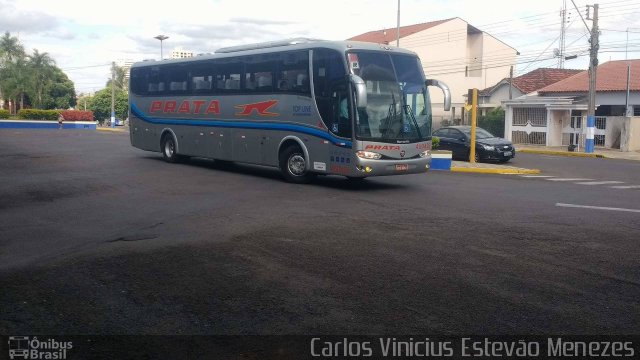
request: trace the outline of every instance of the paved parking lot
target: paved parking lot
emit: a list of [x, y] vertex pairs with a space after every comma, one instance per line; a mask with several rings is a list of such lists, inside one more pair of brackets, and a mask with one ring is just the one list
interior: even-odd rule
[[[284, 183], [276, 169], [241, 165], [227, 166], [200, 159], [177, 165], [164, 163], [158, 154], [133, 149], [125, 133], [74, 131], [0, 131], [0, 321], [0, 333], [133, 334], [369, 334], [393, 333], [452, 334], [640, 334], [640, 244], [640, 213], [560, 207], [556, 203], [639, 209], [640, 190], [603, 187], [593, 196], [594, 187], [516, 176], [443, 173], [369, 179], [357, 185], [338, 177], [323, 177], [309, 186]], [[629, 173], [627, 162], [618, 164], [621, 174]], [[515, 162], [527, 168], [525, 156]]]

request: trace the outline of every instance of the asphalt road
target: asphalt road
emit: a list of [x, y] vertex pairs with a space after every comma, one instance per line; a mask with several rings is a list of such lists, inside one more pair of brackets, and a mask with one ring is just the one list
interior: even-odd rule
[[[640, 212], [558, 207], [559, 203], [640, 210], [640, 189], [621, 189], [515, 176], [431, 172], [426, 175], [374, 178], [355, 185], [339, 177], [323, 177], [310, 186], [284, 183], [275, 169], [238, 165], [227, 167], [203, 159], [176, 165], [162, 162], [159, 155], [131, 148], [127, 134], [76, 131], [0, 131], [0, 333], [119, 334], [640, 334]], [[588, 178], [616, 173], [628, 184], [638, 169], [637, 163], [597, 160], [574, 168], [571, 176]], [[513, 164], [563, 170], [586, 159], [553, 160], [521, 154]], [[586, 173], [600, 164], [608, 170]]]
[[640, 161], [617, 159], [595, 158], [570, 157], [522, 153], [518, 153], [515, 159], [508, 163], [510, 165], [530, 168], [541, 169], [545, 175], [549, 175], [560, 176], [568, 178], [587, 178], [596, 180], [605, 179], [611, 180], [613, 179], [629, 183], [640, 184]]

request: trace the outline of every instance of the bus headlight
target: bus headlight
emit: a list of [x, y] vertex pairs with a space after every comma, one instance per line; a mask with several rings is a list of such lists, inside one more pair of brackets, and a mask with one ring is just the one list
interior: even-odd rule
[[431, 151], [429, 150], [427, 150], [422, 152], [418, 155], [422, 158], [431, 156]]
[[376, 160], [381, 158], [382, 156], [381, 154], [373, 152], [365, 151], [357, 151], [356, 154], [359, 158], [368, 159], [374, 159]]

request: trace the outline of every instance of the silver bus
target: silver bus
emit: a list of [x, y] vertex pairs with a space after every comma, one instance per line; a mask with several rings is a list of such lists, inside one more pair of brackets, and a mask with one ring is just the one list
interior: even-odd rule
[[421, 173], [429, 170], [430, 162], [432, 112], [428, 88], [433, 85], [441, 88], [445, 95], [445, 110], [450, 106], [450, 93], [446, 85], [436, 80], [426, 79], [419, 59], [415, 53], [390, 46], [358, 42], [294, 39], [282, 41], [223, 48], [212, 54], [186, 59], [138, 62], [132, 65], [130, 83], [130, 143], [140, 149], [161, 152], [167, 162], [178, 162], [193, 156], [278, 167], [287, 181], [299, 183], [309, 182], [316, 174], [333, 174], [355, 179], [373, 176]]

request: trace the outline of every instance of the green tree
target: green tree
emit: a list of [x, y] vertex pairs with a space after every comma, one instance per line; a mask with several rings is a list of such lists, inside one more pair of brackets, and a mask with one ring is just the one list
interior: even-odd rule
[[[105, 119], [109, 119], [111, 115], [111, 88], [106, 88], [95, 93], [95, 94], [88, 103], [87, 108], [93, 112], [96, 119], [102, 124]], [[116, 89], [115, 94], [115, 114], [117, 118], [123, 119], [127, 117], [128, 113], [128, 94], [124, 91], [120, 89]]]
[[36, 49], [34, 49], [28, 63], [30, 72], [31, 87], [34, 93], [34, 106], [37, 108], [42, 108], [45, 89], [53, 82], [54, 76], [55, 62], [46, 52], [41, 53]]
[[[3, 88], [6, 95], [12, 102], [15, 105], [19, 100], [21, 110], [25, 107], [25, 101], [28, 105], [30, 103], [29, 98], [27, 93], [30, 82], [29, 69], [26, 58], [18, 58], [11, 62], [7, 63], [3, 70], [4, 73], [2, 77]], [[16, 106], [14, 105], [13, 108], [14, 113], [17, 111]]]
[[17, 37], [13, 36], [8, 32], [6, 32], [0, 39], [0, 96], [7, 99], [12, 100], [13, 105], [11, 111], [15, 114], [15, 102], [20, 97], [22, 105], [24, 105], [26, 84], [26, 54], [24, 48], [20, 43]]
[[[128, 91], [128, 85], [129, 87], [128, 81], [126, 78], [126, 69], [118, 66], [114, 63], [112, 63], [111, 72], [114, 77], [114, 84], [116, 88], [121, 90]], [[113, 80], [109, 79], [106, 84], [106, 88], [111, 88], [111, 81]]]
[[43, 94], [43, 101], [42, 108], [47, 109], [67, 109], [76, 105], [76, 97], [74, 84], [61, 69], [54, 67], [52, 70], [52, 80], [45, 88]]

